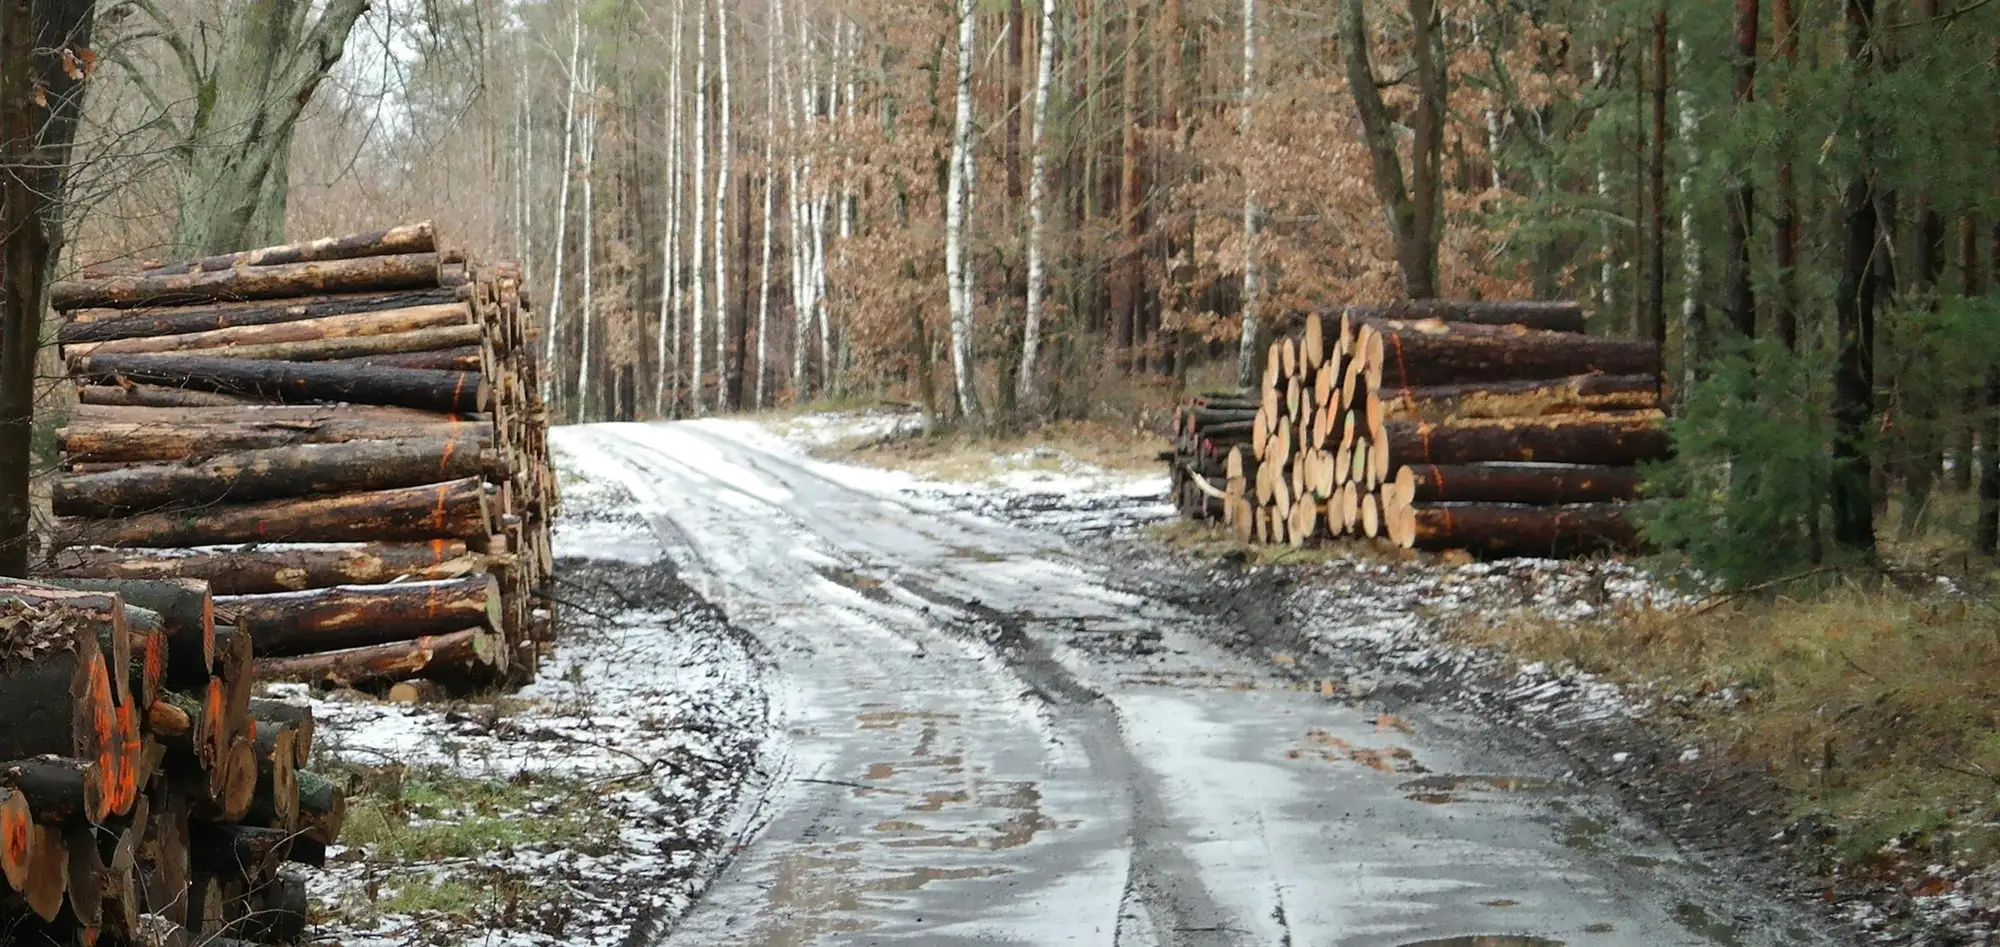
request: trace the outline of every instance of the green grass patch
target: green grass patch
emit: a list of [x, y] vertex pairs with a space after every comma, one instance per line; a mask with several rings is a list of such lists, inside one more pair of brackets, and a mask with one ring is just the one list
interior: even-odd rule
[[1052, 421], [1026, 430], [998, 433], [983, 433], [959, 429], [889, 438], [865, 438], [830, 446], [821, 452], [830, 459], [904, 471], [941, 480], [978, 482], [1012, 471], [1061, 471], [1078, 462], [1107, 470], [1125, 473], [1151, 473], [1164, 469], [1157, 456], [1168, 444], [1160, 435], [1128, 424], [1099, 421]]
[[468, 778], [440, 769], [411, 770], [397, 766], [350, 768], [347, 777], [351, 792], [342, 842], [365, 849], [370, 859], [382, 862], [422, 863], [440, 859], [473, 858], [526, 845], [551, 844], [591, 854], [603, 854], [618, 836], [618, 824], [604, 813], [595, 790], [581, 781], [544, 775], [524, 776], [507, 781]]

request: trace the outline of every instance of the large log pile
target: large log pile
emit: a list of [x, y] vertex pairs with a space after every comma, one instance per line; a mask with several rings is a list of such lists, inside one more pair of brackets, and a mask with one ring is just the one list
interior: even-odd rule
[[420, 676], [463, 687], [529, 680], [550, 634], [550, 610], [537, 606], [553, 564], [548, 529], [557, 503], [537, 374], [535, 332], [526, 314], [516, 267], [468, 263], [463, 252], [442, 252], [428, 223], [85, 278], [52, 286], [51, 299], [64, 316], [58, 337], [79, 401], [57, 436], [64, 467], [54, 486], [57, 549], [45, 566], [52, 578], [199, 579], [212, 583], [224, 616], [251, 640], [267, 674], [360, 685], [381, 685]]
[[1582, 310], [1570, 303], [1427, 303], [1308, 314], [1292, 321], [1269, 347], [1260, 384], [1252, 391], [1211, 393], [1190, 399], [1176, 411], [1171, 458], [1174, 502], [1191, 518], [1226, 521], [1241, 541], [1303, 545], [1346, 535], [1381, 540], [1402, 548], [1466, 549], [1486, 554], [1563, 555], [1638, 548], [1640, 540], [1627, 514], [1641, 487], [1636, 465], [1668, 456], [1669, 444], [1660, 422], [1660, 358], [1652, 343], [1584, 336]]
[[297, 942], [307, 927], [304, 881], [286, 863], [322, 866], [345, 818], [343, 790], [331, 780], [305, 769], [316, 733], [309, 709], [255, 698], [250, 632], [218, 624], [209, 586], [197, 580], [0, 581], [0, 943], [151, 944], [166, 938], [188, 943]]

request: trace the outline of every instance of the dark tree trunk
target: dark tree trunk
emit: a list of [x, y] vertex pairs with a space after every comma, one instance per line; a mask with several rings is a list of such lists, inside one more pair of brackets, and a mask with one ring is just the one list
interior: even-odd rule
[[[1867, 442], [1873, 413], [1873, 327], [1875, 292], [1872, 259], [1877, 244], [1877, 222], [1869, 156], [1870, 130], [1860, 126], [1855, 133], [1861, 147], [1858, 166], [1844, 189], [1842, 204], [1843, 232], [1842, 270], [1835, 300], [1838, 362], [1835, 376], [1833, 462], [1830, 494], [1835, 542], [1870, 555], [1874, 550], [1873, 507], [1870, 482], [1872, 465]], [[1865, 81], [1870, 68], [1869, 38], [1875, 11], [1874, 0], [1846, 0], [1845, 14], [1849, 33], [1848, 58], [1858, 81]], [[1866, 116], [1856, 102], [1849, 118], [1865, 124]]]
[[[1754, 215], [1754, 189], [1749, 180], [1747, 167], [1734, 170], [1738, 182], [1727, 204], [1727, 268], [1725, 276], [1725, 289], [1730, 324], [1741, 337], [1750, 339], [1755, 333], [1755, 299], [1752, 284], [1750, 245]], [[1734, 32], [1735, 40], [1734, 80], [1732, 102], [1739, 115], [1747, 110], [1754, 94], [1759, 26], [1759, 0], [1736, 0]]]
[[1772, 303], [1772, 328], [1786, 349], [1796, 350], [1798, 345], [1797, 305], [1798, 205], [1793, 163], [1790, 109], [1786, 88], [1798, 61], [1798, 25], [1793, 14], [1793, 0], [1773, 0], [1773, 36], [1785, 62], [1785, 78], [1777, 91], [1784, 114], [1779, 121], [1780, 133], [1776, 141], [1777, 156], [1776, 181], [1778, 208], [1773, 224], [1774, 262], [1777, 272], [1777, 286]]
[[1665, 238], [1667, 214], [1665, 181], [1668, 65], [1668, 13], [1663, 7], [1656, 13], [1652, 32], [1651, 131], [1648, 161], [1651, 201], [1650, 265], [1648, 272], [1646, 331], [1655, 344], [1664, 352], [1666, 336], [1665, 301]]

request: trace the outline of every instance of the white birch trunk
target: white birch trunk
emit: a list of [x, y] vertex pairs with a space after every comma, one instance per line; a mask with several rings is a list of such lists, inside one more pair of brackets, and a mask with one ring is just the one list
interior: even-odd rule
[[976, 421], [981, 415], [974, 384], [973, 321], [973, 273], [967, 250], [968, 212], [972, 189], [972, 75], [975, 50], [977, 5], [974, 0], [957, 0], [958, 33], [955, 117], [946, 211], [946, 263], [952, 334], [952, 357], [959, 408], [967, 420]]
[[534, 286], [534, 249], [533, 184], [535, 180], [533, 111], [527, 90], [527, 75], [524, 67], [522, 74], [521, 104], [523, 116], [523, 141], [522, 178], [520, 189], [522, 234], [518, 244], [522, 260], [523, 285]]
[[714, 218], [715, 353], [717, 378], [716, 403], [719, 412], [731, 409], [727, 379], [728, 304], [729, 292], [727, 261], [727, 210], [731, 179], [731, 160], [733, 148], [731, 133], [731, 82], [727, 26], [728, 7], [718, 2], [717, 11], [718, 41], [718, 76], [720, 87], [717, 136], [717, 181]]
[[707, 0], [697, 0], [698, 11], [695, 112], [694, 116], [692, 222], [692, 249], [690, 267], [692, 313], [690, 330], [692, 353], [691, 377], [689, 383], [691, 412], [699, 417], [703, 412], [703, 374], [704, 362], [703, 329], [705, 308], [703, 224], [704, 220], [706, 131], [705, 126], [707, 102]]
[[827, 283], [826, 246], [825, 236], [829, 214], [828, 201], [824, 191], [816, 202], [813, 217], [813, 249], [811, 275], [812, 299], [818, 322], [821, 391], [839, 395], [833, 370]]
[[545, 341], [544, 365], [549, 368], [542, 376], [544, 398], [553, 408], [560, 388], [554, 382], [557, 363], [558, 340], [560, 333], [568, 202], [571, 186], [576, 100], [577, 71], [581, 45], [580, 6], [572, 6], [573, 41], [566, 74], [566, 95], [561, 182], [559, 186], [558, 216], [555, 247], [554, 267], [548, 325]]
[[1048, 108], [1057, 40], [1054, 11], [1057, 0], [1042, 0], [1037, 68], [1033, 110], [1031, 175], [1029, 195], [1030, 232], [1027, 250], [1027, 280], [1022, 362], [1017, 387], [1018, 400], [1025, 407], [1031, 405], [1035, 392], [1034, 382], [1038, 350], [1045, 277], [1044, 248], [1048, 157], [1046, 143]]
[[767, 363], [768, 350], [767, 339], [773, 241], [773, 217], [774, 191], [776, 184], [775, 159], [776, 112], [778, 103], [776, 75], [777, 47], [776, 39], [781, 28], [779, 14], [780, 0], [773, 0], [773, 24], [767, 29], [766, 112], [766, 133], [763, 167], [761, 271], [760, 275], [755, 358], [756, 374], [752, 388], [752, 408], [760, 411], [764, 408], [768, 369]]
[[[783, 73], [786, 125], [789, 140], [794, 143], [788, 157], [787, 217], [789, 238], [787, 247], [791, 265], [790, 292], [793, 310], [792, 386], [794, 404], [804, 404], [809, 396], [804, 376], [808, 318], [805, 290], [806, 281], [805, 228], [802, 218], [801, 184], [802, 180], [800, 150], [797, 146], [800, 114], [795, 78], [795, 65], [789, 58]], [[778, 30], [782, 32], [782, 7], [780, 5]], [[799, 18], [802, 36], [804, 17]], [[795, 46], [800, 50], [805, 49], [801, 42]]]
[[[1686, 158], [1678, 183], [1683, 196], [1680, 224], [1683, 243], [1683, 364], [1686, 370], [1685, 384], [1691, 389], [1697, 378], [1696, 368], [1706, 356], [1707, 334], [1700, 298], [1703, 276], [1703, 255], [1693, 210], [1694, 202], [1684, 197], [1693, 194], [1695, 185], [1693, 169], [1701, 158], [1696, 137], [1699, 132], [1699, 121], [1690, 92], [1684, 85], [1676, 93], [1677, 123]], [[1685, 40], [1677, 42], [1677, 54], [1684, 68], [1691, 56]]]
[[1240, 128], [1245, 165], [1244, 176], [1243, 240], [1244, 244], [1242, 318], [1238, 358], [1238, 385], [1247, 387], [1254, 383], [1258, 362], [1258, 305], [1261, 289], [1255, 243], [1259, 225], [1255, 186], [1249, 169], [1256, 56], [1256, 15], [1255, 0], [1243, 0], [1243, 84], [1241, 97]]
[[679, 360], [678, 257], [680, 233], [681, 121], [682, 28], [685, 0], [677, 0], [673, 14], [667, 123], [668, 131], [667, 182], [668, 205], [662, 245], [662, 282], [657, 334], [655, 417], [667, 417], [668, 378], [678, 372]]
[[590, 420], [591, 401], [590, 384], [592, 324], [595, 318], [594, 303], [594, 156], [598, 122], [593, 66], [586, 61], [583, 73], [586, 92], [592, 104], [581, 119], [585, 130], [581, 144], [583, 165], [582, 300], [579, 316], [580, 329], [576, 414], [579, 420]]

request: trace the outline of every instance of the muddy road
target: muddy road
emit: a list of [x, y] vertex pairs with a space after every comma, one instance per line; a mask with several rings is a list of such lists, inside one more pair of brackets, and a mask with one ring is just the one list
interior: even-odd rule
[[1627, 814], [1563, 781], [1565, 762], [1519, 737], [1441, 709], [1402, 708], [1392, 717], [1214, 643], [1231, 637], [1157, 594], [1106, 546], [971, 511], [947, 499], [885, 487], [881, 474], [807, 460], [753, 424], [715, 421], [658, 425], [600, 425], [560, 429], [556, 444], [587, 475], [622, 485], [688, 582], [769, 649], [777, 665], [766, 685], [778, 720], [750, 833], [731, 865], [667, 937], [667, 945], [1311, 945], [1479, 947], [1824, 943], [1808, 924], [1720, 873], [1685, 861]]

